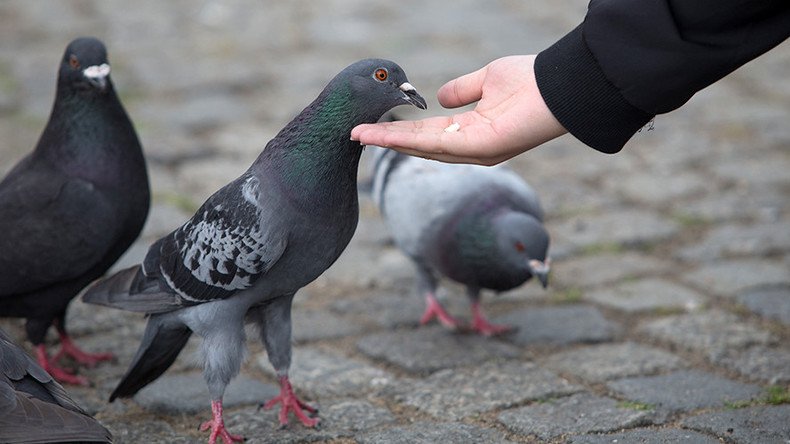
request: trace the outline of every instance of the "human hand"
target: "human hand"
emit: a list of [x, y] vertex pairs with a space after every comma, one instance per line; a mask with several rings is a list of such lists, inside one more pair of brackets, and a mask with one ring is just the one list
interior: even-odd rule
[[[473, 110], [450, 116], [435, 117], [414, 121], [398, 121], [359, 125], [352, 130], [351, 139], [366, 145], [376, 145], [394, 149], [412, 155], [452, 163], [469, 163], [493, 165], [504, 161], [567, 132], [548, 109], [538, 89], [534, 74], [534, 55], [505, 57], [495, 60], [479, 70], [452, 80], [441, 87], [437, 94], [440, 104], [447, 108], [455, 108], [479, 101]], [[461, 125], [457, 131], [444, 131], [453, 124]]]

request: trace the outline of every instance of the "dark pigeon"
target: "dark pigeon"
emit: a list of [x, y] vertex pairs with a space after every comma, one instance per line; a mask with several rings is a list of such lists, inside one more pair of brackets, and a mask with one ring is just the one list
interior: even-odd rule
[[420, 322], [424, 324], [435, 318], [448, 328], [459, 329], [462, 324], [446, 312], [436, 298], [438, 278], [443, 276], [466, 286], [472, 309], [472, 330], [484, 335], [502, 334], [511, 328], [489, 323], [480, 309], [480, 293], [484, 288], [500, 292], [518, 287], [535, 275], [546, 288], [550, 262], [548, 258], [549, 236], [542, 223], [543, 213], [536, 194], [519, 176], [506, 168], [441, 163], [408, 156], [394, 151], [371, 146], [374, 156], [373, 196], [398, 247], [413, 261], [417, 272], [417, 291], [426, 298], [427, 308]]
[[262, 341], [281, 384], [281, 394], [264, 405], [267, 409], [281, 402], [279, 422], [286, 426], [288, 412], [292, 410], [305, 426], [315, 426], [319, 420], [304, 413], [316, 411], [296, 397], [288, 378], [291, 354], [291, 303], [296, 291], [315, 279], [334, 262], [349, 243], [358, 221], [357, 169], [363, 146], [349, 138], [351, 129], [358, 124], [375, 122], [389, 109], [405, 103], [425, 109], [425, 102], [408, 82], [404, 71], [392, 61], [368, 58], [350, 65], [335, 77], [318, 97], [271, 140], [249, 170], [211, 196], [185, 224], [152, 245], [143, 264], [123, 271], [91, 287], [83, 298], [86, 302], [143, 312], [151, 315], [141, 345], [127, 373], [109, 398], [129, 397], [162, 374], [171, 365], [193, 332], [203, 338], [204, 375], [210, 392], [213, 418], [200, 427], [211, 430], [210, 444], [219, 436], [227, 443], [242, 439], [226, 431], [222, 416], [222, 398], [226, 385], [239, 371], [242, 362], [245, 318], [260, 327]]
[[17, 345], [13, 343], [4, 331], [0, 328], [0, 408], [0, 440], [4, 443], [42, 443], [89, 442], [110, 443], [112, 438], [110, 432], [84, 411], [72, 400], [61, 386]]
[[[141, 231], [149, 209], [149, 187], [144, 157], [135, 131], [114, 90], [105, 47], [96, 38], [79, 38], [69, 44], [60, 63], [55, 100], [49, 120], [34, 151], [18, 163], [0, 183], [0, 316], [27, 318], [27, 337], [35, 345], [39, 364], [57, 379], [65, 383], [87, 384], [87, 380], [58, 367], [56, 363], [61, 356], [68, 355], [81, 364], [90, 365], [112, 358], [111, 354], [88, 354], [77, 348], [67, 333], [64, 319], [68, 304], [87, 285], [104, 274], [132, 243]], [[44, 341], [48, 328], [55, 324], [63, 349], [51, 359], [47, 354]]]

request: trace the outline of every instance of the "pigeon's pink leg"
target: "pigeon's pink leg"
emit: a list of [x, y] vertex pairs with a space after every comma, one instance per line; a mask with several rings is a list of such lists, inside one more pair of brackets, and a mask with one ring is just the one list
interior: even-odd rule
[[420, 324], [424, 325], [436, 317], [441, 324], [450, 329], [459, 329], [462, 323], [448, 314], [436, 298], [432, 293], [426, 293], [426, 308], [420, 320]]
[[40, 366], [52, 376], [56, 380], [62, 383], [84, 386], [88, 386], [90, 382], [85, 378], [71, 373], [66, 370], [55, 365], [56, 358], [50, 359], [47, 354], [45, 344], [41, 344], [36, 347], [37, 360]]
[[288, 423], [288, 411], [291, 410], [304, 425], [308, 427], [315, 427], [319, 422], [320, 418], [310, 418], [304, 413], [302, 409], [306, 410], [312, 414], [317, 413], [316, 409], [298, 399], [294, 393], [290, 382], [287, 376], [280, 376], [281, 391], [279, 395], [265, 403], [263, 409], [270, 409], [278, 403], [282, 404], [279, 414], [279, 422], [284, 428]]
[[67, 334], [60, 333], [61, 349], [52, 360], [57, 361], [64, 355], [71, 357], [80, 364], [90, 367], [95, 366], [98, 362], [112, 360], [115, 356], [110, 353], [106, 353], [90, 354], [78, 348]]
[[221, 400], [212, 400], [211, 404], [212, 408], [212, 419], [201, 424], [199, 428], [200, 431], [205, 431], [211, 429], [208, 444], [215, 444], [217, 437], [221, 437], [225, 444], [231, 444], [234, 442], [241, 442], [245, 440], [244, 436], [230, 434], [225, 427], [223, 417], [223, 409]]
[[515, 327], [504, 325], [498, 325], [490, 323], [482, 312], [479, 302], [476, 301], [471, 304], [473, 318], [472, 329], [477, 332], [485, 336], [491, 336], [506, 333], [512, 331]]

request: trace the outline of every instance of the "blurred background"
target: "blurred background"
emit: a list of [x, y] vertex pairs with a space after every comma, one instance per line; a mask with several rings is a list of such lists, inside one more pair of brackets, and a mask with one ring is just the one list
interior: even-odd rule
[[[245, 171], [271, 137], [315, 97], [337, 72], [359, 58], [380, 57], [397, 61], [429, 104], [428, 112], [405, 107], [395, 111], [410, 119], [450, 112], [439, 107], [434, 94], [443, 83], [504, 55], [538, 53], [578, 24], [585, 15], [587, 0], [517, 1], [336, 0], [330, 1], [18, 1], [0, 1], [0, 177], [33, 148], [46, 122], [54, 96], [57, 67], [64, 48], [73, 37], [91, 35], [102, 39], [108, 48], [113, 82], [136, 128], [147, 157], [153, 195], [152, 208], [145, 231], [117, 268], [139, 262], [151, 242], [183, 223], [210, 194]], [[748, 384], [790, 383], [790, 352], [787, 348], [790, 300], [790, 48], [787, 42], [697, 95], [682, 109], [656, 118], [653, 128], [639, 132], [618, 155], [602, 155], [567, 135], [516, 158], [509, 164], [537, 190], [547, 214], [555, 267], [548, 292], [533, 283], [498, 298], [487, 297], [484, 302], [493, 317], [515, 311], [576, 304], [595, 310], [612, 327], [610, 334], [569, 344], [633, 339], [675, 351], [685, 359], [704, 351], [704, 364]], [[333, 268], [297, 296], [296, 340], [383, 368], [396, 376], [414, 376], [409, 369], [366, 352], [354, 341], [397, 327], [411, 334], [423, 302], [412, 294], [412, 269], [391, 243], [372, 203], [363, 193], [360, 226], [349, 248]], [[143, 318], [87, 307], [76, 301], [71, 309], [75, 333], [95, 349], [111, 347], [120, 355], [118, 367], [89, 370], [101, 381], [97, 390], [76, 389], [76, 397], [130, 440], [130, 418], [152, 422], [149, 411], [102, 403], [136, 348]], [[642, 329], [669, 316], [705, 316], [722, 312], [769, 334], [759, 345], [770, 352], [748, 349], [754, 342], [724, 348], [735, 358], [721, 361], [703, 345]], [[156, 433], [191, 440], [194, 419], [172, 414]], [[563, 347], [514, 340], [522, 358], [539, 362]], [[385, 393], [374, 402], [396, 412], [394, 422], [407, 423], [416, 412], [397, 410]], [[748, 361], [746, 352], [766, 359], [762, 374], [736, 363]], [[466, 303], [459, 288], [448, 286], [450, 305]], [[749, 299], [748, 291], [769, 286], [769, 299]], [[252, 375], [267, 371], [253, 358], [245, 371]], [[362, 182], [370, 174], [364, 161], [359, 174]], [[398, 319], [382, 323], [376, 319], [389, 313]], [[194, 371], [194, 363], [173, 370]], [[3, 320], [10, 329], [22, 324]], [[200, 403], [206, 417], [209, 403]], [[261, 349], [252, 343], [253, 357]]]

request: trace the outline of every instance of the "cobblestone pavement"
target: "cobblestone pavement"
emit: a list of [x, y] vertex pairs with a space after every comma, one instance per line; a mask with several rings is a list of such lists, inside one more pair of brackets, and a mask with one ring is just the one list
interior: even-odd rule
[[[321, 408], [322, 428], [313, 431], [293, 423], [288, 430], [277, 429], [276, 413], [255, 408], [276, 392], [275, 380], [259, 342], [250, 339], [247, 363], [227, 393], [227, 424], [251, 443], [316, 441], [345, 443], [434, 442], [635, 442], [790, 443], [790, 208], [790, 47], [787, 43], [694, 97], [682, 110], [657, 118], [654, 130], [640, 132], [619, 155], [602, 155], [566, 136], [518, 158], [510, 164], [538, 190], [548, 215], [554, 265], [549, 291], [533, 284], [484, 301], [493, 319], [519, 325], [517, 334], [492, 340], [415, 325], [423, 304], [412, 292], [412, 268], [393, 246], [369, 197], [363, 194], [360, 226], [350, 247], [329, 271], [298, 294], [295, 310], [293, 381], [298, 392]], [[309, 102], [335, 73], [356, 59], [372, 55], [397, 60], [429, 102], [429, 113], [442, 112], [433, 95], [443, 82], [505, 54], [538, 52], [583, 19], [587, 0], [458, 2], [353, 0], [256, 2], [252, 1], [80, 1], [0, 2], [0, 175], [33, 147], [47, 118], [53, 96], [56, 64], [68, 41], [78, 35], [97, 35], [108, 44], [115, 83], [140, 135], [148, 157], [154, 195], [152, 211], [143, 236], [117, 267], [140, 261], [150, 242], [181, 224], [209, 194], [245, 170], [272, 135]], [[87, 349], [116, 352], [118, 362], [80, 371], [97, 383], [91, 388], [68, 388], [76, 399], [114, 432], [117, 442], [203, 442], [207, 437], [195, 429], [210, 413], [193, 341], [166, 375], [130, 401], [105, 402], [135, 352], [145, 320], [140, 315], [87, 306], [75, 300], [68, 316], [73, 333]], [[445, 295], [452, 313], [467, 316], [463, 292], [449, 285]], [[22, 339], [21, 321], [4, 319], [1, 325]], [[403, 110], [404, 115], [419, 116], [419, 110]]]

